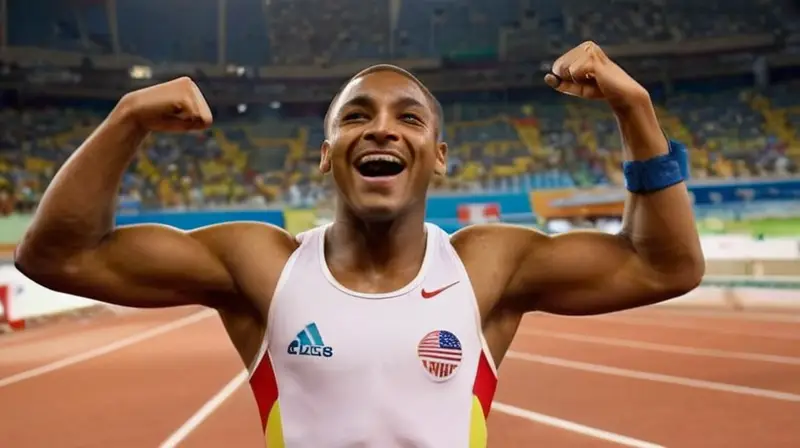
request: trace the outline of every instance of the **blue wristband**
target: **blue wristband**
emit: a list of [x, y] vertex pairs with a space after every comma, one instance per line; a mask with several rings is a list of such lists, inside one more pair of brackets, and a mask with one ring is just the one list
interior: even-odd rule
[[678, 164], [680, 171], [684, 181], [688, 180], [690, 177], [690, 169], [689, 154], [686, 146], [680, 142], [669, 140], [669, 153]]
[[623, 162], [623, 171], [626, 189], [634, 193], [649, 193], [664, 189], [681, 182], [688, 178], [689, 172], [688, 153], [686, 147], [680, 143], [669, 140], [669, 153], [651, 158], [643, 161], [629, 161]]

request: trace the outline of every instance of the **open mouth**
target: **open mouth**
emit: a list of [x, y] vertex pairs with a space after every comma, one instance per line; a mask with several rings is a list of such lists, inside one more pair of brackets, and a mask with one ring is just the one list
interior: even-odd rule
[[404, 162], [396, 156], [388, 154], [374, 154], [368, 155], [361, 158], [356, 165], [356, 168], [361, 175], [365, 177], [388, 177], [400, 174], [405, 168]]

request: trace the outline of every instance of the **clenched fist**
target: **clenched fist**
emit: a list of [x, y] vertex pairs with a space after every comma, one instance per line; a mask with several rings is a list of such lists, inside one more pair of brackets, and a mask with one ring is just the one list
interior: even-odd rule
[[170, 132], [203, 129], [208, 128], [213, 122], [212, 114], [206, 101], [197, 85], [189, 77], [182, 77], [170, 81], [128, 93], [120, 101], [120, 105], [125, 109], [126, 115], [144, 129], [148, 131], [166, 131]]
[[545, 82], [554, 89], [566, 94], [589, 99], [604, 99], [613, 107], [619, 108], [626, 107], [641, 101], [649, 101], [649, 95], [645, 88], [636, 81], [608, 57], [598, 45], [588, 40], [564, 54], [553, 63], [551, 72], [545, 76]]

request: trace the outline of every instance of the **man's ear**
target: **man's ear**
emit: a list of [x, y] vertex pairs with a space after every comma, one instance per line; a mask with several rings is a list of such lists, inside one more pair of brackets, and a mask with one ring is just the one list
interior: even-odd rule
[[443, 176], [447, 173], [447, 157], [448, 147], [447, 143], [443, 142], [439, 142], [437, 146], [436, 157], [435, 174]]
[[321, 144], [321, 156], [319, 168], [321, 173], [326, 174], [330, 171], [331, 167], [330, 154], [331, 146], [327, 139]]

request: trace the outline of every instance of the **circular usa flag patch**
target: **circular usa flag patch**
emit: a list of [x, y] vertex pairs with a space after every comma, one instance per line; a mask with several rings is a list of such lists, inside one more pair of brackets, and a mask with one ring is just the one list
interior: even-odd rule
[[454, 376], [462, 360], [462, 347], [458, 338], [452, 332], [441, 330], [437, 330], [429, 333], [419, 341], [417, 353], [423, 367], [430, 377], [435, 381], [445, 381]]

